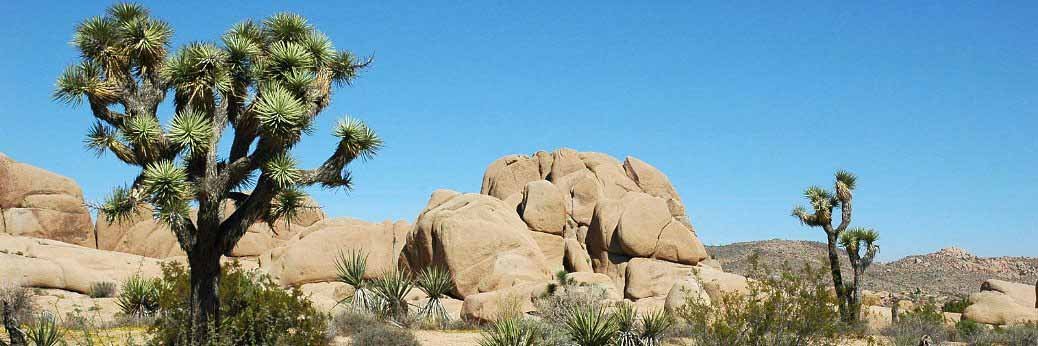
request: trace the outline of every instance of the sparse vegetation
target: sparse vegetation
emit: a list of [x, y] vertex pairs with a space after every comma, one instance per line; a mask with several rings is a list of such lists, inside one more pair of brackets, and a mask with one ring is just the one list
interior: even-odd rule
[[92, 284], [88, 295], [92, 298], [106, 298], [114, 296], [116, 288], [116, 284], [107, 280], [102, 282], [96, 282]]
[[394, 327], [379, 323], [367, 327], [359, 333], [355, 334], [352, 341], [352, 345], [357, 346], [421, 346], [411, 330], [403, 328]]
[[881, 332], [886, 336], [890, 337], [895, 346], [916, 346], [924, 335], [928, 335], [935, 343], [940, 343], [949, 339], [950, 332], [944, 323], [944, 318], [942, 314], [934, 303], [930, 301], [921, 301], [910, 311], [904, 312], [900, 312], [897, 321]]
[[958, 297], [947, 301], [943, 304], [941, 310], [942, 312], [959, 313], [963, 313], [966, 307], [968, 307], [970, 303], [967, 297]]
[[61, 329], [55, 316], [49, 313], [42, 313], [34, 318], [28, 325], [25, 335], [28, 341], [34, 346], [56, 346], [63, 342], [64, 333]]
[[733, 293], [724, 294], [719, 302], [708, 302], [692, 295], [676, 313], [684, 322], [676, 328], [685, 328], [679, 333], [690, 338], [699, 346], [786, 345], [834, 345], [844, 327], [837, 312], [833, 308], [837, 303], [829, 293], [824, 271], [807, 266], [799, 270], [793, 270], [785, 266], [774, 271], [761, 269], [754, 264], [755, 281], [750, 282], [748, 295]]

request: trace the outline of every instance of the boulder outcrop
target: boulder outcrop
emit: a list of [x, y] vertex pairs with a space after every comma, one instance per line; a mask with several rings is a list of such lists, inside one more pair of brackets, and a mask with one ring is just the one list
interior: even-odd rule
[[17, 236], [0, 235], [0, 278], [28, 287], [57, 289], [87, 294], [90, 290], [91, 285], [97, 282], [112, 282], [119, 283], [134, 275], [145, 277], [158, 277], [161, 273], [160, 260], [129, 254], [99, 250], [52, 240]]
[[82, 190], [73, 180], [46, 170], [15, 161], [0, 152], [0, 233], [13, 235], [56, 240], [63, 242], [90, 247], [96, 247], [91, 217], [84, 202]]

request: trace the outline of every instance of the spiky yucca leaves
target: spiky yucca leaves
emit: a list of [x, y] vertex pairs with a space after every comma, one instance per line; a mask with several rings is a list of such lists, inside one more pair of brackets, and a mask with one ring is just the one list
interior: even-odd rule
[[126, 187], [117, 187], [105, 198], [101, 205], [96, 207], [105, 218], [108, 223], [128, 221], [131, 216], [135, 214], [139, 209], [140, 202], [131, 189]]
[[292, 156], [287, 153], [280, 153], [272, 158], [265, 164], [264, 173], [280, 187], [284, 188], [293, 186], [298, 183], [300, 177], [300, 173], [295, 160]]
[[614, 315], [616, 318], [617, 332], [615, 344], [618, 346], [639, 346], [641, 342], [637, 328], [637, 322], [638, 316], [637, 312], [632, 304], [625, 302], [621, 302], [615, 307]]
[[27, 339], [35, 346], [54, 346], [61, 345], [64, 333], [58, 325], [58, 322], [55, 316], [48, 312], [40, 314], [30, 323], [26, 333]]
[[363, 122], [358, 119], [350, 117], [346, 117], [338, 122], [333, 134], [341, 139], [339, 147], [352, 157], [358, 157], [364, 159], [369, 159], [373, 157], [383, 145], [382, 139], [369, 127]]
[[280, 220], [284, 222], [287, 227], [291, 227], [292, 222], [297, 219], [298, 215], [306, 210], [319, 208], [317, 206], [308, 204], [307, 194], [295, 186], [282, 187], [275, 194], [268, 212], [264, 217], [268, 224], [272, 224]]
[[123, 314], [129, 316], [136, 318], [141, 318], [152, 315], [158, 311], [159, 305], [158, 297], [159, 291], [158, 284], [156, 280], [142, 278], [138, 275], [134, 275], [129, 278], [123, 283], [117, 302]]
[[409, 308], [409, 304], [405, 298], [414, 286], [414, 282], [409, 273], [401, 270], [391, 272], [386, 273], [371, 281], [370, 286], [372, 291], [378, 299], [376, 315], [389, 321], [396, 324], [405, 326], [410, 323]]
[[347, 253], [339, 252], [335, 264], [337, 275], [337, 281], [345, 283], [353, 288], [354, 293], [336, 304], [349, 303], [352, 308], [356, 310], [368, 310], [368, 300], [366, 288], [366, 281], [364, 277], [367, 269], [367, 255], [360, 250], [352, 249]]
[[179, 112], [174, 118], [171, 123], [168, 136], [172, 142], [183, 148], [187, 148], [192, 155], [198, 155], [202, 154], [208, 150], [213, 131], [211, 123], [203, 113], [193, 110]]
[[648, 346], [658, 346], [668, 330], [674, 325], [675, 321], [673, 317], [669, 313], [664, 310], [656, 310], [643, 315], [642, 320], [641, 340], [643, 345]]
[[618, 331], [618, 327], [615, 316], [607, 312], [604, 307], [586, 306], [579, 306], [571, 309], [567, 314], [564, 327], [571, 339], [579, 346], [605, 346], [610, 344]]
[[533, 346], [538, 345], [541, 339], [540, 330], [531, 324], [525, 322], [520, 318], [509, 318], [496, 323], [481, 332], [480, 346]]
[[425, 307], [421, 309], [421, 315], [430, 318], [444, 326], [449, 320], [449, 317], [440, 300], [444, 296], [454, 289], [453, 281], [450, 272], [438, 266], [430, 266], [423, 269], [416, 281], [417, 286], [429, 297]]

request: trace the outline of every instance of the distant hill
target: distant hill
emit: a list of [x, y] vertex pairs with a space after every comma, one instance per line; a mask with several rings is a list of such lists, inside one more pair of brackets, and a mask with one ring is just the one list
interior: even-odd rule
[[[924, 293], [941, 296], [964, 296], [979, 290], [982, 281], [993, 278], [1033, 285], [1038, 277], [1038, 257], [996, 257], [988, 258], [978, 257], [960, 248], [946, 248], [934, 253], [910, 256], [888, 263], [875, 263], [868, 269], [865, 289], [898, 293], [914, 292], [917, 288]], [[828, 268], [825, 243], [820, 242], [773, 239], [769, 240], [736, 243], [719, 246], [707, 246], [709, 253], [719, 261], [726, 271], [745, 275], [749, 269], [749, 257], [755, 252], [759, 252], [761, 263], [770, 266], [779, 265], [785, 261], [797, 267], [807, 263]], [[850, 268], [841, 249], [841, 259], [844, 269]], [[846, 276], [850, 271], [844, 270]]]

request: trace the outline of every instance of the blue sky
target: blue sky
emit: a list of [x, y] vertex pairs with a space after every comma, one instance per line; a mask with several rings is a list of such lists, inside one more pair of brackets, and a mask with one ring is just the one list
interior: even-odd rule
[[[155, 15], [173, 24], [175, 44], [215, 39], [234, 22], [287, 10], [303, 14], [342, 47], [377, 60], [350, 88], [340, 89], [312, 135], [295, 151], [302, 162], [315, 166], [330, 153], [335, 141], [328, 133], [336, 119], [346, 114], [363, 118], [383, 136], [387, 146], [373, 161], [352, 165], [357, 188], [350, 192], [313, 190], [330, 215], [374, 220], [415, 218], [434, 188], [478, 192], [484, 167], [501, 155], [564, 147], [641, 158], [667, 173], [683, 198], [702, 239], [710, 244], [777, 238], [822, 240], [821, 231], [800, 226], [788, 213], [808, 184], [831, 184], [831, 173], [843, 167], [859, 174], [854, 224], [874, 227], [882, 233], [882, 260], [956, 245], [982, 255], [1036, 255], [1038, 176], [1036, 96], [1038, 73], [1038, 2], [874, 1], [866, 5], [843, 2], [782, 2], [776, 5], [658, 1], [649, 6], [632, 2], [436, 2], [389, 1], [229, 2], [183, 0], [145, 3]], [[16, 159], [72, 177], [82, 185], [88, 200], [100, 200], [111, 188], [131, 180], [135, 172], [109, 156], [95, 158], [82, 147], [82, 138], [92, 120], [88, 110], [59, 104], [50, 99], [54, 79], [77, 55], [67, 43], [77, 21], [101, 13], [109, 2], [8, 2], [1, 3], [0, 150]]]

